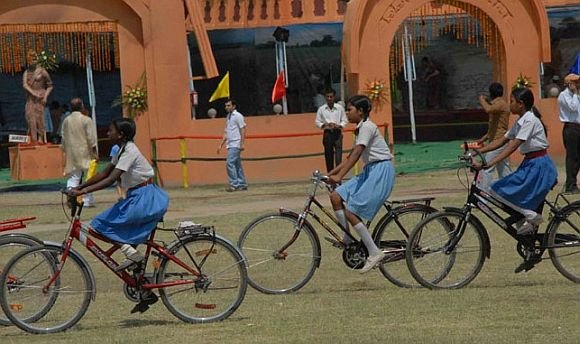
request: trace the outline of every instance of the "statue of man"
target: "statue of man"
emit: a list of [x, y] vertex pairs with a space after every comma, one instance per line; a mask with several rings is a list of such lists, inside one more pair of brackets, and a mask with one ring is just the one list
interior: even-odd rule
[[46, 134], [44, 118], [45, 105], [50, 94], [53, 89], [52, 80], [47, 70], [40, 65], [36, 60], [36, 63], [32, 63], [25, 71], [23, 75], [23, 87], [26, 93], [25, 117], [28, 125], [28, 130], [32, 144], [38, 142], [42, 144], [46, 143]]

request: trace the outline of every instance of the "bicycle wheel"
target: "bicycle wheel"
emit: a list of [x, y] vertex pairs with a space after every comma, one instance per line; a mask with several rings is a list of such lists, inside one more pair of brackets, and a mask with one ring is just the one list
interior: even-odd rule
[[258, 291], [268, 294], [282, 294], [296, 291], [303, 287], [312, 277], [320, 262], [320, 246], [315, 233], [311, 226], [306, 221], [301, 229], [297, 231], [297, 218], [276, 213], [263, 216], [256, 219], [245, 228], [239, 238], [238, 245], [248, 261], [248, 276], [250, 285]]
[[[80, 320], [87, 310], [94, 292], [94, 287], [92, 276], [84, 262], [80, 260], [74, 252], [70, 251], [65, 262], [62, 264], [63, 248], [56, 246], [39, 246], [30, 248], [20, 252], [8, 262], [3, 273], [0, 278], [0, 304], [6, 315], [14, 325], [27, 332], [37, 334], [53, 333], [63, 331], [73, 326]], [[43, 313], [41, 318], [30, 321], [31, 317]]]
[[[0, 236], [0, 273], [3, 269], [4, 264], [8, 262], [11, 258], [24, 249], [42, 244], [42, 242], [35, 238], [24, 234], [9, 234]], [[5, 326], [11, 325], [10, 320], [6, 317], [2, 311], [0, 314], [0, 325]], [[43, 312], [33, 316], [27, 321], [35, 321], [38, 317], [42, 317]]]
[[[464, 214], [444, 211], [433, 214], [419, 223], [410, 235], [406, 250], [406, 261], [410, 272], [417, 282], [423, 286], [432, 289], [455, 289], [463, 287], [472, 281], [482, 269], [485, 258], [485, 245], [479, 224], [471, 220], [464, 222]], [[449, 245], [452, 239], [456, 239], [457, 234], [461, 235], [457, 244], [449, 252]], [[464, 225], [465, 231], [461, 234], [459, 229]]]
[[549, 223], [547, 244], [550, 257], [553, 264], [561, 274], [570, 280], [576, 283], [580, 283], [580, 257], [576, 257], [580, 252], [580, 203], [574, 203], [566, 207]]
[[387, 254], [387, 258], [379, 265], [379, 268], [385, 278], [397, 286], [407, 288], [416, 287], [420, 286], [411, 275], [408, 269], [405, 258], [405, 250], [409, 234], [417, 224], [431, 213], [435, 212], [437, 209], [421, 204], [414, 204], [397, 207], [378, 221], [373, 237], [377, 246]]
[[228, 317], [239, 307], [245, 296], [247, 288], [247, 273], [244, 258], [233, 244], [220, 237], [203, 235], [187, 237], [169, 248], [170, 253], [189, 266], [190, 270], [199, 271], [198, 277], [170, 259], [163, 259], [160, 263], [156, 276], [156, 283], [175, 283], [171, 286], [159, 289], [161, 299], [170, 312], [182, 321], [190, 323], [197, 323], [219, 321]]

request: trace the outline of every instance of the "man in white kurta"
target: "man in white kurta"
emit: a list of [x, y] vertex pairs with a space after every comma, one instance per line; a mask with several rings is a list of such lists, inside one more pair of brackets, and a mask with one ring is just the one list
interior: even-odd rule
[[[88, 169], [90, 161], [96, 158], [97, 137], [91, 119], [80, 112], [84, 109], [84, 104], [80, 98], [73, 98], [71, 101], [71, 107], [72, 113], [66, 117], [62, 124], [62, 148], [65, 154], [65, 164], [64, 173], [69, 177], [67, 181], [67, 187], [75, 187], [80, 185], [83, 173]], [[83, 195], [83, 203], [89, 207], [94, 206], [94, 202], [92, 194], [87, 194]]]

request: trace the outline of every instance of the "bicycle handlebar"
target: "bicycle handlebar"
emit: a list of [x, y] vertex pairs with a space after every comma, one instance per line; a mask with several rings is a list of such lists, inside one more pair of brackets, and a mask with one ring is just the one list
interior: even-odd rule
[[319, 170], [315, 170], [312, 174], [311, 180], [316, 184], [322, 183], [329, 191], [333, 191], [335, 188], [335, 186], [329, 183], [329, 176], [322, 174]]
[[465, 149], [463, 154], [457, 157], [461, 161], [465, 161], [467, 166], [471, 168], [472, 169], [474, 169], [475, 158], [479, 157], [480, 161], [481, 159], [482, 166], [485, 166], [487, 162], [483, 154], [479, 151], [475, 149], [471, 150], [470, 151], [467, 147], [467, 142], [465, 142], [464, 145]]

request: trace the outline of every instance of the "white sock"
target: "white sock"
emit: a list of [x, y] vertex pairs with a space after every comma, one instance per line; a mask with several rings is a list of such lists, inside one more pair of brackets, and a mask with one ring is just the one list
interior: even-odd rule
[[137, 250], [130, 245], [128, 244], [123, 244], [120, 249], [121, 252], [127, 257], [137, 252]]
[[381, 252], [376, 245], [373, 240], [366, 226], [361, 222], [360, 222], [354, 226], [353, 227], [353, 228], [358, 234], [363, 242], [369, 253], [369, 256], [373, 256], [379, 254], [381, 254]]
[[[335, 210], [335, 214], [337, 219], [342, 226], [348, 231], [349, 230], [349, 226], [348, 222], [346, 218], [344, 209], [339, 209], [341, 210]], [[354, 241], [345, 233], [343, 233], [343, 240], [346, 244], [350, 244]]]

